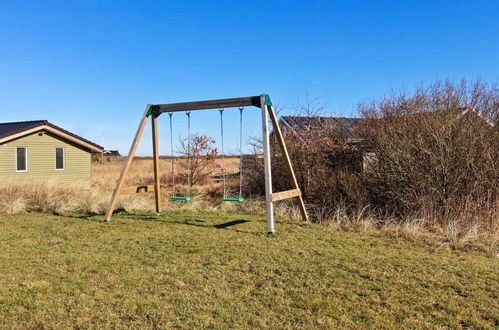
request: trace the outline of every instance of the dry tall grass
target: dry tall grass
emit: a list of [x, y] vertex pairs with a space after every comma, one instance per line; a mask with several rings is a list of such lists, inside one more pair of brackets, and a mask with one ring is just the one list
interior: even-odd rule
[[[116, 161], [92, 163], [92, 188], [75, 185], [62, 185], [56, 182], [40, 183], [19, 183], [9, 182], [0, 186], [0, 212], [11, 214], [15, 214], [27, 212], [44, 212], [58, 214], [70, 213], [93, 214], [103, 214], [107, 208], [112, 191], [121, 172], [124, 162], [124, 158]], [[207, 184], [192, 186], [192, 194], [196, 196], [191, 203], [173, 202], [169, 199], [172, 190], [171, 183], [171, 159], [164, 158], [160, 160], [160, 168], [162, 189], [162, 208], [172, 210], [219, 210], [234, 209], [239, 211], [246, 210], [256, 213], [263, 212], [259, 200], [250, 200], [237, 206], [224, 205], [214, 197], [220, 196], [222, 189], [221, 183], [208, 182]], [[134, 160], [125, 185], [131, 186], [153, 184], [153, 164], [150, 158], [139, 158]], [[121, 195], [117, 205], [117, 210], [132, 211], [153, 211], [153, 196], [149, 194]], [[236, 173], [239, 169], [239, 159], [235, 157], [227, 157], [224, 162], [228, 173]], [[214, 165], [213, 174], [219, 174], [221, 167], [221, 159], [217, 159]], [[183, 169], [180, 163], [188, 161], [184, 158], [175, 158], [177, 172]], [[180, 194], [186, 193], [187, 188], [186, 184], [179, 184], [176, 191]], [[234, 180], [228, 180], [231, 187]], [[184, 173], [176, 172], [177, 176]], [[232, 191], [236, 191], [234, 186]]]
[[[125, 157], [118, 160], [107, 162], [96, 162], [92, 164], [92, 185], [108, 189], [113, 189], [124, 165]], [[126, 181], [127, 185], [140, 185], [153, 184], [154, 180], [153, 175], [153, 162], [151, 158], [137, 158], [134, 159]], [[172, 169], [171, 158], [161, 157], [159, 164], [160, 179], [161, 185], [170, 185], [172, 181]], [[185, 177], [188, 159], [184, 157], [182, 158], [174, 158], [175, 166], [175, 174], [177, 182], [183, 183], [181, 179]], [[238, 157], [225, 157], [225, 168], [227, 174], [236, 173], [239, 171], [239, 166], [240, 162]], [[215, 175], [220, 175], [222, 168], [222, 159], [218, 158], [209, 170]], [[211, 180], [205, 180], [203, 186], [209, 184]]]
[[[0, 213], [17, 214], [29, 212], [39, 212], [61, 214], [79, 213], [84, 214], [103, 214], [107, 208], [111, 194], [111, 190], [95, 187], [91, 189], [79, 186], [65, 186], [54, 183], [48, 184], [7, 184], [0, 187]], [[223, 203], [220, 198], [215, 198], [207, 194], [196, 194], [190, 203], [169, 200], [170, 194], [169, 190], [164, 189], [161, 200], [163, 210], [183, 210], [212, 212], [225, 211], [233, 211], [264, 214], [263, 202], [257, 198], [251, 198], [242, 203]], [[126, 195], [120, 196], [116, 209], [118, 211], [154, 211], [154, 205], [153, 194], [142, 194]], [[282, 208], [281, 215], [288, 214], [288, 208]]]

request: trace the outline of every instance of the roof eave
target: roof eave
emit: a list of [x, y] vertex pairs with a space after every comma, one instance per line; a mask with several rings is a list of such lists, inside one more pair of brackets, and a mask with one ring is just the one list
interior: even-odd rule
[[14, 139], [22, 137], [27, 135], [33, 133], [37, 132], [41, 130], [45, 130], [65, 139], [73, 142], [83, 147], [88, 149], [92, 152], [102, 152], [103, 148], [99, 146], [88, 143], [74, 136], [69, 135], [56, 128], [51, 126], [47, 124], [41, 124], [43, 125], [36, 126], [4, 137], [0, 139], [0, 144], [5, 143]]

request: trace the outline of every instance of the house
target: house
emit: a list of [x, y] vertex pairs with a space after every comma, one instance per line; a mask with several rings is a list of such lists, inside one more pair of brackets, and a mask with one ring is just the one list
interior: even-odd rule
[[448, 123], [462, 119], [468, 119], [467, 123], [473, 123], [486, 126], [490, 128], [491, 134], [497, 133], [496, 125], [482, 116], [471, 108], [467, 107], [462, 107], [453, 109], [434, 111], [426, 111], [383, 118], [371, 119], [339, 117], [309, 116], [282, 116], [279, 123], [284, 135], [292, 133], [299, 138], [301, 134], [296, 134], [307, 130], [310, 131], [327, 130], [333, 139], [335, 138], [346, 143], [350, 147], [342, 150], [346, 150], [345, 157], [337, 157], [333, 164], [339, 168], [357, 171], [366, 171], [376, 166], [378, 158], [371, 145], [373, 141], [366, 141], [363, 137], [362, 131], [368, 127], [372, 127], [378, 125], [396, 125], [408, 121], [418, 125], [422, 122], [434, 121], [436, 128], [443, 123]]
[[121, 157], [121, 155], [118, 150], [104, 150], [103, 155], [105, 157], [110, 157], [117, 158]]
[[89, 186], [91, 182], [91, 153], [103, 153], [103, 147], [50, 123], [45, 120], [19, 122], [0, 123], [0, 179], [3, 183], [8, 182], [49, 182], [76, 183]]
[[[362, 171], [367, 169], [375, 160], [376, 155], [370, 151], [368, 145], [360, 133], [365, 120], [360, 118], [336, 117], [314, 116], [281, 116], [279, 123], [284, 135], [288, 135], [291, 130], [295, 133], [308, 130], [312, 131], [327, 130], [330, 137], [337, 140], [345, 143], [350, 148], [341, 148], [341, 157], [335, 156], [334, 165], [339, 168], [357, 171]], [[299, 139], [301, 134], [295, 134]]]
[[99, 154], [93, 154], [92, 157], [92, 162], [97, 163], [111, 162], [114, 161], [121, 159], [121, 155], [118, 150], [109, 150], [105, 149], [107, 150], [103, 150], [103, 152]]
[[359, 133], [359, 129], [362, 127], [363, 119], [359, 118], [336, 117], [314, 116], [281, 116], [279, 123], [284, 133], [289, 130], [302, 130], [309, 129], [316, 130], [327, 129], [336, 133], [337, 137], [346, 140], [350, 145], [361, 144], [363, 140]]

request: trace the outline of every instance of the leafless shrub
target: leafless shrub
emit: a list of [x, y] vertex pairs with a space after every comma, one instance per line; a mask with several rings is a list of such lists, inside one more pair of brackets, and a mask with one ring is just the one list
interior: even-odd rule
[[[457, 235], [454, 231], [461, 232], [461, 228], [490, 227], [493, 220], [486, 214], [496, 207], [499, 182], [499, 133], [496, 125], [498, 116], [499, 94], [496, 86], [479, 81], [471, 83], [446, 81], [419, 88], [412, 94], [400, 94], [388, 96], [378, 102], [364, 103], [358, 108], [365, 119], [363, 135], [376, 155], [376, 165], [369, 171], [364, 173], [363, 178], [370, 196], [370, 203], [399, 216], [424, 212], [431, 220], [448, 227], [450, 237]], [[449, 225], [449, 219], [455, 217], [461, 219]], [[472, 232], [464, 236], [472, 236]]]
[[180, 140], [180, 154], [189, 158], [188, 162], [182, 162], [178, 164], [184, 168], [182, 179], [182, 182], [187, 183], [190, 178], [191, 185], [207, 183], [209, 175], [213, 174], [215, 164], [217, 159], [218, 150], [215, 146], [215, 140], [211, 137], [194, 134], [192, 136]]
[[[495, 242], [491, 237], [498, 223], [499, 161], [499, 132], [497, 126], [499, 118], [499, 95], [497, 85], [477, 80], [471, 83], [446, 81], [420, 87], [414, 91], [388, 95], [379, 101], [365, 102], [359, 106], [360, 124], [354, 129], [362, 142], [352, 143], [338, 126], [332, 126], [317, 115], [322, 113], [322, 108], [313, 109], [314, 103], [309, 102], [302, 107], [301, 126], [284, 129], [284, 135], [300, 187], [308, 205], [312, 220], [321, 223], [326, 222], [336, 227], [359, 226], [355, 218], [370, 218], [368, 222], [360, 226], [367, 230], [372, 227], [392, 228], [398, 234], [411, 240], [426, 239], [427, 232], [440, 232], [439, 242], [456, 246], [474, 246], [479, 241]], [[271, 139], [273, 151], [272, 165], [274, 191], [291, 189], [287, 168], [276, 141]], [[254, 194], [264, 196], [264, 175], [262, 159], [253, 158], [246, 168], [247, 189]], [[256, 153], [261, 152], [261, 142], [257, 139], [252, 143]], [[366, 205], [370, 205], [368, 214], [358, 214]]]
[[298, 100], [297, 104], [294, 107], [294, 112], [299, 115], [309, 117], [317, 117], [325, 115], [326, 113], [327, 104], [323, 100], [322, 98], [318, 97], [312, 97], [307, 93], [303, 99]]

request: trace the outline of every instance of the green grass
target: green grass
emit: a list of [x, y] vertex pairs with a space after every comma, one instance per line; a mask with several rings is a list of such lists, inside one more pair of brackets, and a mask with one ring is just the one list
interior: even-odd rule
[[[435, 251], [430, 248], [384, 237], [371, 237], [357, 233], [333, 231], [326, 226], [314, 225], [303, 227], [296, 224], [278, 223], [276, 236], [268, 237], [261, 217], [231, 213], [221, 214], [164, 213], [160, 218], [144, 215], [117, 214], [109, 224], [99, 223], [100, 217], [68, 217], [34, 214], [11, 216], [0, 214], [0, 327], [44, 327], [51, 328], [74, 327], [144, 327], [221, 328], [234, 327], [283, 328], [365, 327], [378, 328], [478, 327], [491, 328], [499, 327], [499, 261], [476, 252]], [[231, 226], [219, 226], [232, 221]]]

